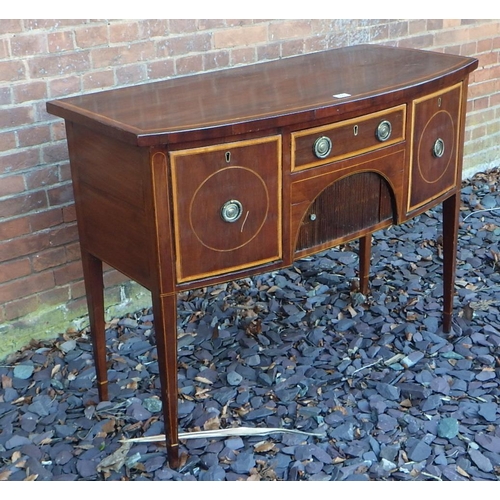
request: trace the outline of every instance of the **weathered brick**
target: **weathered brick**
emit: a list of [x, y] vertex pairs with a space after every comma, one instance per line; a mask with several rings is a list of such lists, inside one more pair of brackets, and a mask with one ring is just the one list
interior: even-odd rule
[[33, 149], [17, 150], [9, 154], [0, 155], [0, 175], [13, 172], [27, 169], [39, 163], [40, 154], [38, 149], [32, 148]]
[[19, 147], [26, 147], [44, 144], [50, 141], [51, 137], [50, 130], [50, 125], [36, 125], [18, 129], [17, 131], [17, 135]]
[[19, 106], [21, 105], [10, 108], [8, 113], [0, 113], [0, 128], [13, 128], [32, 123], [33, 119], [33, 110], [32, 106]]
[[54, 248], [50, 248], [42, 251], [35, 254], [31, 257], [31, 261], [34, 271], [39, 272], [45, 270], [49, 268], [57, 267], [66, 262], [66, 252], [64, 247], [58, 247]]
[[29, 81], [25, 83], [18, 83], [13, 87], [13, 91], [14, 103], [23, 103], [29, 101], [45, 99], [47, 95], [47, 87], [45, 81]]
[[287, 20], [285, 21], [271, 23], [269, 27], [269, 40], [287, 40], [295, 38], [303, 38], [312, 35], [311, 20]]
[[100, 89], [113, 86], [114, 82], [115, 82], [113, 70], [106, 69], [104, 70], [92, 71], [83, 75], [82, 76], [82, 91], [86, 92], [91, 91], [96, 89]]
[[180, 75], [192, 73], [197, 73], [203, 70], [203, 55], [193, 55], [191, 56], [186, 56], [177, 58], [175, 62], [176, 74]]
[[265, 25], [261, 26], [251, 26], [239, 27], [218, 31], [214, 33], [214, 48], [229, 48], [239, 46], [255, 45], [256, 44], [263, 43], [267, 40], [268, 34], [268, 30]]
[[31, 273], [31, 266], [30, 262], [28, 258], [22, 258], [20, 259], [14, 260], [6, 262], [0, 264], [2, 279], [3, 282], [7, 282], [18, 278], [26, 276]]
[[21, 216], [19, 217], [7, 220], [3, 220], [0, 223], [0, 241], [5, 241], [26, 234], [30, 231], [30, 227], [28, 217]]
[[34, 34], [28, 33], [30, 34], [19, 34], [13, 35], [10, 41], [12, 53], [14, 57], [33, 56], [37, 56], [48, 52], [47, 38], [44, 33], [38, 33]]
[[0, 33], [7, 33], [11, 34], [18, 33], [22, 32], [23, 28], [21, 19], [0, 19]]
[[79, 93], [81, 90], [81, 83], [82, 77], [79, 75], [73, 75], [69, 76], [65, 76], [61, 78], [54, 78], [49, 81], [48, 86], [48, 93], [50, 98], [52, 99], [65, 96], [71, 94]]
[[46, 271], [44, 272], [34, 274], [28, 277], [21, 278], [4, 284], [0, 284], [0, 303], [4, 303], [24, 297], [28, 294], [35, 294], [41, 291], [50, 289], [55, 285], [53, 273], [52, 271]]
[[[24, 179], [22, 175], [18, 174], [16, 175], [4, 176], [0, 178], [0, 198], [5, 196], [17, 194], [21, 192], [25, 189]], [[3, 207], [0, 213], [4, 214]], [[4, 216], [9, 216], [6, 211]]]
[[173, 59], [166, 59], [147, 63], [147, 71], [148, 79], [155, 80], [166, 78], [170, 77], [175, 74], [175, 67]]
[[106, 45], [108, 42], [108, 32], [107, 25], [98, 25], [96, 26], [90, 26], [78, 27], [74, 30], [75, 36], [75, 43], [77, 47], [82, 48], [87, 48], [94, 47], [102, 45]]
[[57, 186], [47, 190], [48, 201], [50, 206], [57, 206], [62, 204], [66, 204], [74, 201], [72, 184], [70, 182]]
[[29, 73], [32, 78], [40, 78], [61, 75], [66, 75], [71, 73], [80, 74], [84, 73], [91, 68], [90, 59], [90, 54], [86, 51], [79, 51], [70, 53], [54, 54], [46, 56], [36, 57], [28, 60]]
[[146, 64], [132, 64], [117, 68], [115, 72], [115, 82], [117, 86], [134, 85], [132, 84], [138, 83], [145, 80], [147, 73]]
[[55, 52], [60, 53], [64, 51], [73, 50], [75, 47], [74, 36], [73, 31], [64, 31], [60, 32], [49, 33], [47, 36], [48, 48], [49, 52]]
[[167, 36], [169, 31], [169, 23], [167, 19], [155, 19], [153, 20], [142, 20], [139, 24], [139, 34], [141, 38], [145, 38], [160, 37]]
[[54, 269], [54, 274], [55, 284], [58, 286], [65, 285], [71, 282], [81, 280], [83, 276], [83, 272], [82, 265], [81, 261], [74, 261], [58, 268]]
[[40, 190], [9, 197], [2, 200], [2, 215], [5, 217], [11, 217], [42, 209], [47, 207], [47, 197], [45, 191]]
[[149, 42], [144, 42], [132, 43], [126, 46], [118, 46], [97, 48], [92, 51], [92, 64], [94, 69], [117, 66], [128, 64], [136, 63], [139, 61], [148, 61], [154, 58], [155, 54], [155, 49], [154, 44], [148, 41]]
[[16, 133], [13, 131], [8, 131], [6, 132], [0, 132], [0, 151], [5, 151], [14, 149], [17, 145], [16, 138]]
[[108, 28], [109, 36], [109, 43], [129, 42], [132, 40], [137, 40], [139, 37], [139, 29], [138, 22], [134, 21], [127, 21], [123, 22], [111, 22]]
[[233, 65], [244, 64], [248, 64], [252, 63], [256, 61], [256, 52], [254, 47], [246, 47], [242, 48], [235, 48], [230, 51], [231, 63]]
[[10, 321], [21, 318], [29, 314], [34, 312], [38, 309], [39, 305], [38, 295], [32, 295], [28, 297], [22, 297], [7, 303], [4, 306], [4, 310], [5, 320]]
[[35, 232], [44, 230], [52, 227], [57, 226], [63, 223], [63, 214], [62, 209], [58, 207], [59, 208], [52, 208], [42, 212], [31, 214], [28, 219], [30, 225], [31, 231]]

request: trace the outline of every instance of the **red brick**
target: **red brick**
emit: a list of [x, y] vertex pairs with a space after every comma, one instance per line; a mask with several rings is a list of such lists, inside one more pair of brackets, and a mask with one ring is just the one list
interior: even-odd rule
[[23, 103], [29, 101], [44, 99], [47, 97], [47, 87], [45, 81], [31, 81], [26, 83], [20, 83], [16, 84], [13, 88], [14, 103]]
[[81, 77], [78, 75], [71, 75], [60, 78], [55, 78], [50, 81], [48, 85], [49, 89], [49, 95], [51, 99], [65, 96], [69, 94], [73, 94], [81, 92]]
[[155, 49], [153, 44], [149, 42], [140, 42], [122, 46], [117, 46], [101, 48], [95, 48], [92, 52], [92, 61], [94, 69], [117, 66], [128, 64], [136, 63], [139, 61], [149, 61], [155, 57]]
[[69, 299], [69, 286], [62, 286], [58, 287], [55, 287], [51, 289], [37, 293], [37, 298], [40, 305], [48, 306], [53, 306], [62, 304], [66, 303]]
[[0, 174], [24, 170], [33, 166], [39, 164], [39, 150], [32, 148], [21, 151], [16, 151], [9, 154], [0, 155]]
[[18, 278], [26, 276], [31, 273], [31, 267], [30, 262], [28, 258], [23, 258], [16, 260], [0, 263], [0, 273], [3, 282], [7, 282]]
[[269, 39], [274, 40], [289, 40], [295, 38], [302, 38], [312, 35], [311, 22], [310, 20], [287, 20], [270, 24], [269, 29]]
[[115, 82], [114, 77], [114, 70], [105, 69], [105, 70], [92, 71], [82, 76], [82, 91], [89, 91], [97, 89], [101, 89], [113, 86]]
[[19, 143], [19, 147], [26, 147], [44, 144], [50, 141], [51, 138], [50, 133], [50, 125], [35, 125], [24, 128], [18, 129], [17, 134], [18, 139]]
[[139, 23], [139, 34], [141, 38], [163, 37], [168, 35], [169, 31], [169, 24], [167, 19], [156, 19], [152, 20], [144, 20]]
[[69, 203], [74, 201], [72, 183], [68, 183], [46, 190], [50, 206], [56, 206]]
[[36, 232], [45, 230], [52, 227], [57, 226], [63, 223], [63, 213], [60, 207], [56, 208], [49, 209], [45, 211], [30, 215], [28, 220], [29, 220], [31, 231]]
[[147, 72], [148, 78], [152, 80], [156, 80], [173, 76], [175, 72], [174, 62], [172, 58], [164, 60], [149, 62], [147, 65]]
[[75, 36], [76, 46], [82, 48], [87, 48], [94, 47], [102, 45], [106, 45], [108, 42], [108, 36], [107, 25], [101, 25], [97, 26], [93, 26], [77, 27], [75, 30]]
[[91, 68], [90, 59], [90, 54], [86, 51], [80, 51], [80, 52], [56, 54], [38, 57], [28, 60], [29, 71], [31, 78], [40, 78], [52, 76], [72, 74], [72, 73], [81, 74], [86, 72]]
[[0, 19], [0, 33], [8, 33], [10, 34], [19, 33], [23, 31], [22, 21], [19, 19]]
[[0, 132], [0, 151], [4, 151], [11, 150], [17, 147], [16, 139], [16, 135], [13, 131], [9, 131], [7, 132]]
[[12, 281], [5, 284], [0, 284], [0, 303], [4, 303], [24, 297], [35, 294], [41, 291], [48, 290], [54, 286], [54, 277], [52, 271], [46, 271], [44, 272], [31, 275], [31, 276]]
[[120, 67], [115, 70], [115, 81], [117, 86], [134, 85], [132, 84], [143, 82], [146, 78], [147, 72], [145, 64], [134, 64]]
[[196, 55], [180, 57], [175, 60], [176, 74], [180, 75], [192, 73], [197, 73], [203, 71], [203, 57], [200, 53], [200, 55]]
[[[13, 175], [9, 176], [5, 176], [0, 178], [0, 197], [17, 194], [25, 190], [24, 180], [22, 175]], [[1, 213], [4, 214], [3, 207]], [[7, 211], [5, 216], [8, 216]]]
[[76, 213], [74, 204], [71, 205], [63, 207], [63, 219], [65, 223], [71, 222], [75, 222], [76, 220]]
[[169, 19], [169, 31], [172, 33], [191, 33], [197, 31], [197, 21], [193, 19]]
[[45, 191], [35, 191], [18, 195], [2, 200], [2, 215], [5, 217], [11, 217], [21, 215], [35, 210], [39, 211], [47, 206], [47, 197]]
[[29, 224], [28, 217], [19, 217], [17, 218], [8, 220], [0, 222], [0, 242], [4, 241], [20, 236], [27, 234], [30, 230], [30, 226]]
[[26, 256], [41, 251], [49, 246], [48, 234], [40, 233], [33, 234], [27, 234], [8, 241], [0, 241], [0, 262], [14, 259], [22, 256]]
[[42, 251], [32, 256], [31, 259], [33, 270], [37, 272], [45, 270], [51, 268], [59, 266], [62, 264], [66, 263], [66, 252], [64, 247], [58, 247], [54, 248], [50, 248]]
[[9, 109], [9, 112], [4, 112], [0, 114], [0, 129], [5, 128], [13, 128], [32, 123], [33, 121], [33, 115], [34, 115], [32, 106], [14, 106]]
[[29, 314], [34, 312], [38, 309], [39, 305], [39, 301], [37, 295], [33, 295], [26, 297], [18, 298], [4, 305], [5, 320], [10, 321], [21, 318]]
[[78, 233], [76, 224], [68, 224], [62, 226], [58, 228], [53, 229], [50, 233], [49, 238], [50, 245], [53, 246], [66, 245], [66, 244], [74, 242], [78, 240]]
[[53, 52], [62, 53], [60, 52], [71, 50], [75, 48], [73, 33], [72, 31], [64, 31], [60, 32], [56, 32], [47, 34], [48, 46], [48, 51]]
[[266, 42], [268, 37], [268, 31], [267, 26], [263, 25], [261, 26], [253, 26], [239, 27], [218, 31], [214, 33], [214, 48], [227, 48], [253, 45]]
[[235, 48], [230, 51], [231, 62], [233, 65], [244, 64], [248, 64], [252, 63], [256, 61], [256, 52], [254, 47], [246, 47], [242, 48]]
[[217, 50], [219, 51], [210, 52], [203, 54], [203, 66], [206, 71], [208, 71], [219, 68], [223, 68], [229, 66], [230, 60], [230, 52], [225, 50]]
[[71, 282], [81, 280], [83, 276], [83, 272], [82, 265], [81, 261], [74, 261], [69, 263], [54, 270], [54, 277], [56, 286], [66, 285]]
[[47, 167], [41, 167], [34, 169], [30, 171], [25, 174], [26, 184], [28, 189], [36, 189], [42, 187], [46, 187], [58, 182], [58, 170], [57, 166], [49, 166]]
[[59, 141], [55, 143], [48, 143], [41, 146], [42, 160], [43, 163], [54, 163], [66, 161], [68, 160], [68, 152], [67, 145], [65, 141]]
[[158, 57], [173, 56], [178, 56], [192, 52], [205, 52], [211, 49], [211, 34], [205, 33], [200, 34], [193, 34], [168, 38], [158, 46], [156, 52]]
[[133, 40], [137, 40], [139, 36], [139, 29], [137, 21], [129, 21], [127, 22], [111, 22], [108, 29], [109, 35], [109, 43], [118, 43], [123, 42], [128, 43]]
[[48, 52], [47, 39], [45, 33], [38, 33], [34, 34], [28, 33], [30, 34], [21, 34], [12, 36], [10, 41], [12, 53], [14, 57], [37, 56]]

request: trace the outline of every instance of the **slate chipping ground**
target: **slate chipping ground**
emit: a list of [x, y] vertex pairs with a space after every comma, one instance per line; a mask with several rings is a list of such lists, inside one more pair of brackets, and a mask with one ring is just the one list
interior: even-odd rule
[[369, 297], [362, 296], [356, 289], [357, 243], [332, 249], [282, 271], [183, 294], [179, 301], [179, 430], [184, 431], [245, 427], [280, 427], [322, 434], [318, 437], [281, 433], [262, 436], [186, 440], [181, 442], [182, 465], [177, 471], [169, 468], [162, 443], [134, 444], [124, 449], [121, 439], [161, 434], [163, 430], [152, 311], [139, 311], [108, 323], [110, 402], [99, 402], [88, 332], [67, 333], [50, 342], [35, 342], [8, 358], [0, 368], [0, 480], [161, 481], [234, 481], [239, 480], [294, 481], [498, 481], [500, 474], [500, 209], [500, 179], [498, 169], [474, 177], [463, 185], [453, 332], [445, 335], [441, 330], [441, 215], [439, 207], [401, 226], [374, 234]]

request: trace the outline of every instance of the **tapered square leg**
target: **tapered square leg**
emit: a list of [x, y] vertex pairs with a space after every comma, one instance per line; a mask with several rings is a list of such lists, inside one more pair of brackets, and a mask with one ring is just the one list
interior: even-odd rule
[[460, 191], [458, 191], [443, 202], [443, 331], [447, 333], [451, 331], [452, 316], [453, 310], [453, 300], [455, 289], [456, 257], [458, 242], [458, 220], [460, 205]]
[[177, 298], [176, 294], [164, 295], [153, 292], [153, 304], [154, 322], [161, 387], [161, 393], [168, 458], [169, 463], [172, 468], [177, 468], [179, 464], [178, 419], [178, 401], [177, 397], [178, 389], [177, 366]]
[[368, 294], [369, 282], [370, 267], [371, 253], [371, 241], [372, 235], [368, 234], [359, 238], [359, 270], [360, 290], [362, 294], [366, 296]]
[[104, 290], [102, 261], [85, 250], [83, 248], [81, 252], [89, 316], [95, 366], [100, 400], [108, 400], [108, 389], [105, 329], [104, 308]]

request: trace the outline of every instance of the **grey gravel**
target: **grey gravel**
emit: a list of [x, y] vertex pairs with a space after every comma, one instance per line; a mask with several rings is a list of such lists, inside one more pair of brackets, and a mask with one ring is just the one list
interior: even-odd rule
[[0, 365], [0, 479], [48, 481], [231, 481], [250, 480], [273, 481], [497, 481], [500, 477], [500, 310], [500, 211], [472, 213], [471, 208], [500, 206], [500, 178], [497, 170], [476, 176], [463, 184], [453, 331], [446, 335], [441, 330], [442, 287], [441, 210], [440, 206], [407, 223], [373, 234], [370, 292], [366, 297], [357, 290], [357, 241], [296, 262], [290, 269], [180, 294], [178, 305], [179, 341], [179, 429], [183, 432], [244, 426], [289, 428], [314, 433], [320, 437], [281, 433], [262, 436], [185, 440], [180, 443], [181, 463], [179, 470], [170, 470], [163, 443], [134, 444], [114, 466], [98, 470], [99, 463], [121, 449], [123, 438], [158, 435], [164, 431], [153, 313], [149, 308], [112, 320], [106, 331], [111, 401], [98, 401], [89, 331], [64, 334], [54, 341], [32, 343]]

